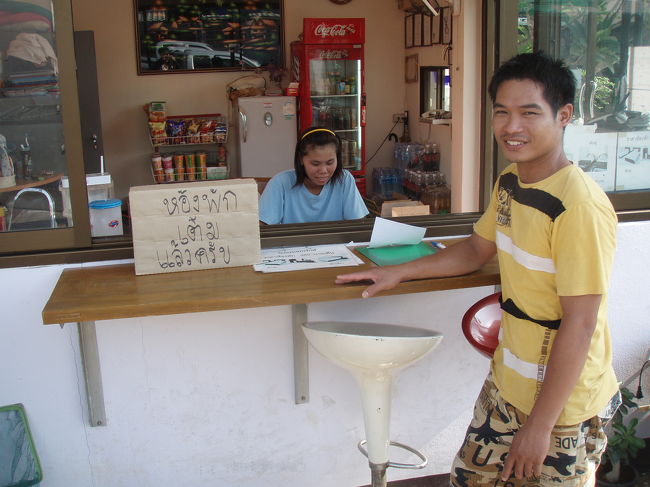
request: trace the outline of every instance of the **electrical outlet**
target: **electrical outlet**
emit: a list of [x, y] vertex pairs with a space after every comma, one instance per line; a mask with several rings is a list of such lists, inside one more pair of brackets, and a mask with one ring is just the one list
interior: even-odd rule
[[404, 122], [407, 120], [407, 116], [403, 113], [395, 113], [397, 114], [393, 114], [393, 123], [399, 123]]

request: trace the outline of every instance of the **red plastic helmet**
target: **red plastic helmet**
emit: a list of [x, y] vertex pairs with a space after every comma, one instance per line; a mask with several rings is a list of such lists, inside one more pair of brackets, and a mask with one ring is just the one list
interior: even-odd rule
[[480, 300], [470, 307], [464, 315], [462, 321], [462, 329], [465, 336], [469, 343], [479, 352], [488, 358], [492, 357], [499, 341], [498, 337], [499, 333], [502, 312], [499, 301], [501, 293], [497, 292]]

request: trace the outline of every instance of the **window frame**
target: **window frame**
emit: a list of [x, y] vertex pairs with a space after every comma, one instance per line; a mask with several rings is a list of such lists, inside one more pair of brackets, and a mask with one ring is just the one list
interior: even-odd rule
[[[512, 36], [512, 31], [517, 29], [519, 0], [492, 0], [486, 3], [483, 55], [486, 62], [483, 84], [487, 88], [491, 75], [499, 64], [517, 54], [516, 36]], [[487, 181], [491, 179], [492, 186], [499, 173], [509, 164], [499, 152], [491, 128], [491, 101], [486, 89], [484, 94], [485, 114], [482, 124], [485, 137], [485, 144], [483, 152], [486, 162], [482, 185], [486, 189]], [[627, 221], [644, 220], [648, 219], [643, 212], [650, 211], [650, 189], [646, 190], [637, 190], [610, 192], [606, 193], [617, 213], [624, 214]], [[542, 20], [559, 28], [559, 24], [546, 16]], [[491, 191], [484, 192], [483, 202], [486, 207]], [[488, 51], [488, 46], [493, 46], [492, 50]]]

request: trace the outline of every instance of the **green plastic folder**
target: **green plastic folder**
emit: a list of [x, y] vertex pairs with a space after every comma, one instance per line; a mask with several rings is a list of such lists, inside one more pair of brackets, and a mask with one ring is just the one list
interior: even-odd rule
[[391, 246], [371, 248], [367, 247], [360, 247], [355, 249], [379, 266], [394, 265], [411, 261], [437, 252], [437, 247], [425, 241], [412, 245]]

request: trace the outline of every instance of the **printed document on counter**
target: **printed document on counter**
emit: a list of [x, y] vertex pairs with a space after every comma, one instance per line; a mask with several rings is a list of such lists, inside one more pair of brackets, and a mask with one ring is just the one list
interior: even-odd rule
[[265, 272], [280, 272], [319, 268], [333, 267], [354, 266], [363, 264], [363, 260], [357, 256], [344, 244], [332, 244], [326, 245], [270, 248], [261, 250], [261, 263], [253, 266], [256, 271]]

